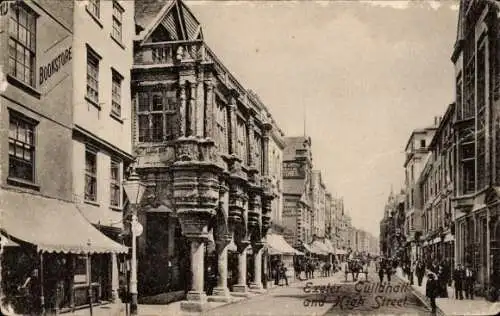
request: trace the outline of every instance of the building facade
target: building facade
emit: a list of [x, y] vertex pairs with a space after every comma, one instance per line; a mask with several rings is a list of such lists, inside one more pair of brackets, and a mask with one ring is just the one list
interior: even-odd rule
[[406, 194], [405, 201], [405, 223], [403, 233], [406, 237], [408, 244], [406, 251], [406, 255], [410, 260], [415, 261], [417, 256], [418, 242], [418, 238], [422, 231], [422, 196], [418, 183], [418, 179], [425, 165], [426, 158], [429, 151], [429, 145], [435, 133], [439, 118], [435, 118], [434, 126], [426, 128], [414, 130], [410, 136], [405, 147], [405, 160], [404, 164], [405, 172], [405, 190]]
[[283, 195], [283, 223], [285, 227], [285, 238], [287, 242], [295, 247], [301, 247], [305, 244], [312, 242], [313, 234], [312, 228], [313, 218], [311, 183], [312, 163], [311, 142], [310, 138], [304, 137], [285, 137], [286, 146], [284, 151], [283, 166], [283, 182], [284, 186]]
[[[86, 63], [75, 53], [87, 40], [76, 36], [82, 17], [91, 18], [82, 14], [80, 3], [69, 0], [60, 2], [44, 1], [16, 2], [8, 1], [1, 3], [0, 26], [0, 60], [2, 72], [0, 146], [5, 149], [0, 157], [0, 186], [1, 232], [9, 241], [1, 257], [1, 266], [5, 272], [2, 279], [2, 301], [21, 314], [59, 311], [87, 304], [90, 298], [94, 303], [117, 299], [119, 280], [118, 254], [129, 252], [127, 248], [109, 238], [92, 225], [84, 206], [85, 188], [79, 185], [87, 175], [92, 177], [93, 193], [110, 186], [108, 173], [111, 164], [85, 167], [85, 152], [81, 153], [81, 164], [75, 157], [76, 149], [75, 136], [78, 132], [76, 119], [82, 112], [78, 102], [86, 102], [71, 91], [83, 90], [85, 74], [78, 70], [78, 63]], [[113, 220], [117, 234], [122, 232], [122, 209], [110, 210], [108, 196], [99, 196], [92, 204], [103, 204], [99, 212], [117, 213]], [[16, 301], [8, 300], [13, 296], [19, 296], [16, 287], [30, 277], [48, 280], [33, 288], [30, 297], [22, 297]], [[122, 151], [122, 161], [130, 162], [130, 143]], [[121, 141], [111, 140], [106, 148], [120, 147]], [[106, 121], [100, 128], [115, 130]], [[126, 129], [121, 136], [127, 141], [128, 135]], [[99, 144], [99, 137], [95, 137], [92, 144]], [[99, 117], [94, 119], [93, 124], [102, 122]], [[128, 23], [133, 26], [133, 19], [129, 18]], [[112, 224], [103, 220], [103, 226]], [[129, 17], [133, 16], [133, 5]], [[102, 94], [111, 96], [111, 87], [109, 93]]]
[[457, 152], [455, 212], [456, 226], [455, 244], [456, 262], [471, 265], [477, 272], [477, 292], [485, 292], [493, 268], [500, 265], [500, 251], [499, 247], [500, 229], [498, 218], [498, 187], [500, 179], [500, 157], [498, 153], [500, 132], [498, 121], [500, 113], [499, 109], [500, 95], [500, 62], [498, 54], [498, 40], [499, 28], [498, 7], [495, 3], [486, 1], [460, 1], [456, 41], [451, 58], [455, 68], [456, 87], [455, 91], [456, 117], [455, 127]]
[[[136, 1], [137, 35], [134, 42], [134, 64], [132, 69], [133, 135], [134, 148], [138, 155], [137, 168], [144, 181], [150, 185], [140, 218], [145, 230], [139, 243], [140, 255], [144, 277], [150, 279], [156, 278], [157, 291], [167, 291], [166, 284], [188, 284], [187, 301], [183, 302], [183, 308], [200, 310], [204, 308], [207, 298], [203, 287], [208, 267], [217, 272], [217, 285], [210, 300], [230, 300], [230, 289], [233, 295], [248, 296], [247, 271], [251, 276], [251, 287], [257, 290], [262, 289], [262, 256], [265, 237], [270, 226], [273, 195], [269, 171], [269, 150], [273, 125], [265, 114], [266, 110], [262, 103], [239, 83], [204, 41], [202, 26], [184, 2], [175, 0], [166, 2], [150, 1]], [[250, 246], [253, 254], [247, 268], [247, 250]], [[228, 256], [229, 244], [234, 244], [237, 249]], [[228, 284], [228, 279], [235, 279], [234, 284]], [[208, 250], [212, 242], [215, 250]]]
[[455, 152], [453, 127], [455, 115], [454, 108], [454, 104], [450, 104], [447, 109], [444, 116], [440, 122], [429, 145], [429, 155], [424, 168], [420, 176], [419, 183], [422, 200], [422, 234], [423, 256], [424, 260], [430, 264], [435, 261], [448, 264], [452, 270], [454, 266], [454, 248], [453, 213], [452, 200], [454, 196], [455, 164]]
[[317, 170], [313, 170], [311, 175], [312, 203], [312, 207], [313, 211], [312, 228], [313, 233], [316, 237], [323, 238], [325, 237], [326, 217], [326, 187], [324, 183], [322, 178], [321, 171]]

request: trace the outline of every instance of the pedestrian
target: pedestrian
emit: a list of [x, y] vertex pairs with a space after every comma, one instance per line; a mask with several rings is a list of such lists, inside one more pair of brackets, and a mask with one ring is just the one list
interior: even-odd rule
[[425, 273], [425, 267], [424, 263], [420, 260], [418, 260], [415, 271], [416, 271], [418, 286], [421, 287], [422, 285], [423, 277]]
[[412, 261], [410, 265], [409, 273], [409, 277], [410, 285], [413, 285], [414, 283], [414, 275], [416, 267], [416, 265], [415, 261]]
[[377, 266], [379, 278], [380, 283], [382, 283], [384, 278], [384, 273], [385, 269], [384, 265], [384, 261], [381, 259], [379, 263], [378, 261], [378, 266]]
[[473, 299], [474, 297], [474, 292], [475, 274], [471, 267], [470, 268], [470, 264], [468, 264], [465, 270], [465, 279], [464, 277], [465, 282], [464, 283], [465, 287], [464, 287], [466, 299]]
[[430, 300], [430, 301], [432, 312], [434, 315], [436, 312], [436, 301], [435, 301], [437, 294], [438, 289], [438, 285], [436, 280], [434, 274], [430, 273], [428, 275], [428, 279], [426, 283], [426, 295]]
[[446, 276], [444, 270], [443, 264], [440, 264], [438, 270], [438, 274], [437, 279], [439, 287], [439, 291], [438, 296], [441, 297], [446, 298], [448, 297], [447, 290], [447, 283]]
[[365, 261], [363, 264], [363, 272], [365, 275], [365, 280], [368, 281], [368, 262]]
[[386, 263], [385, 267], [385, 271], [387, 276], [388, 283], [392, 282], [391, 281], [391, 276], [393, 272], [393, 267], [391, 262], [390, 260]]
[[285, 280], [286, 287], [287, 286], [289, 286], [286, 272], [287, 272], [287, 268], [285, 266], [283, 262], [281, 262], [280, 269], [280, 276], [281, 274], [280, 280], [281, 278]]
[[274, 284], [277, 285], [279, 285], [280, 277], [280, 265], [278, 261], [274, 261], [274, 265], [273, 270], [275, 280]]
[[453, 272], [453, 278], [455, 290], [455, 299], [463, 300], [463, 286], [465, 274], [461, 264], [458, 264], [456, 269]]

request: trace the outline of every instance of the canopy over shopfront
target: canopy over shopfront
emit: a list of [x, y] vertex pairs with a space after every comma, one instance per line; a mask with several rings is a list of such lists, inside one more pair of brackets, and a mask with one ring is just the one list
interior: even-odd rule
[[305, 254], [295, 249], [287, 243], [283, 236], [276, 234], [268, 234], [267, 237], [267, 241], [269, 252], [269, 254], [274, 255], [278, 254], [293, 255], [303, 255]]
[[38, 252], [71, 253], [75, 254], [98, 253], [128, 253], [128, 248], [114, 241], [103, 234], [89, 222], [80, 212], [75, 204], [54, 199], [40, 197], [29, 194], [0, 190], [0, 211], [2, 212], [1, 225], [2, 234], [17, 241], [25, 242], [36, 246]]
[[316, 253], [323, 255], [327, 255], [330, 253], [330, 249], [322, 242], [318, 240], [315, 240], [311, 245], [313, 249], [317, 249], [317, 251]]
[[336, 254], [341, 255], [343, 255], [348, 254], [346, 253], [348, 252], [343, 249], [337, 248], [336, 250]]

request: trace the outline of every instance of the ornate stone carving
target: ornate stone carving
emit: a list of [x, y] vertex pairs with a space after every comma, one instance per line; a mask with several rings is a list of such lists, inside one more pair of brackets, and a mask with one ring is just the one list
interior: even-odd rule
[[215, 214], [215, 210], [203, 209], [192, 209], [178, 208], [177, 211], [183, 234], [185, 236], [189, 238], [208, 238], [209, 229], [208, 228], [210, 222]]
[[262, 235], [265, 236], [266, 236], [268, 231], [270, 228], [272, 223], [271, 221], [271, 217], [267, 214], [263, 214], [262, 217], [262, 226], [261, 231], [262, 229]]
[[198, 143], [196, 139], [194, 138], [179, 138], [176, 142], [176, 149], [175, 154], [177, 162], [178, 161], [187, 161], [198, 160], [199, 156], [198, 151]]

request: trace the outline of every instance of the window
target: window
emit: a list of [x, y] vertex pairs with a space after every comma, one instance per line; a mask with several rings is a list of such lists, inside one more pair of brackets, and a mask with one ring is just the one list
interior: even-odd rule
[[121, 43], [122, 41], [122, 15], [124, 10], [123, 9], [116, 1], [113, 1], [113, 5], [112, 32], [112, 37], [116, 40]]
[[215, 115], [216, 123], [216, 132], [215, 130], [216, 137], [216, 142], [219, 148], [219, 152], [227, 153], [228, 149], [228, 138], [226, 130], [227, 126], [227, 112], [226, 108], [222, 102], [218, 99], [216, 99], [216, 111]]
[[462, 117], [464, 119], [474, 117], [475, 113], [475, 45], [474, 32], [471, 32], [466, 40], [466, 45], [464, 55], [465, 60], [464, 91]]
[[99, 58], [92, 51], [88, 50], [87, 51], [87, 98], [94, 103], [98, 105], [99, 101], [99, 79], [98, 81], [99, 73]]
[[139, 142], [161, 142], [171, 140], [176, 137], [179, 125], [177, 121], [178, 116], [177, 111], [177, 89], [172, 84], [161, 91], [142, 91], [138, 93], [137, 98], [138, 128], [138, 138]]
[[33, 182], [34, 178], [35, 147], [34, 140], [34, 124], [20, 118], [11, 115], [9, 125], [9, 177], [21, 179]]
[[116, 117], [121, 117], [121, 85], [123, 78], [120, 74], [113, 70], [112, 79], [112, 103], [111, 112], [112, 114], [118, 116]]
[[461, 193], [466, 194], [474, 192], [475, 186], [475, 150], [475, 146], [474, 142], [467, 142], [460, 145], [461, 167], [461, 183], [462, 187]]
[[9, 29], [9, 74], [16, 78], [22, 82], [33, 87], [35, 86], [35, 65], [36, 43], [36, 17], [34, 13], [24, 5], [12, 5], [10, 10]]
[[88, 0], [87, 8], [95, 17], [99, 18], [100, 16], [100, 0]]
[[121, 191], [120, 162], [115, 160], [111, 160], [110, 171], [110, 204], [111, 206], [120, 207], [121, 195]]
[[456, 82], [456, 107], [457, 115], [459, 120], [462, 119], [463, 115], [462, 110], [462, 80], [461, 75], [459, 75]]
[[421, 139], [420, 142], [420, 146], [421, 148], [425, 148], [426, 147], [426, 143], [425, 139]]
[[263, 168], [262, 146], [262, 139], [260, 135], [255, 131], [254, 132], [254, 139], [255, 149], [254, 147], [255, 160], [254, 162], [255, 166], [260, 173], [262, 172]]
[[75, 261], [74, 282], [77, 283], [88, 283], [88, 257], [85, 255], [77, 255]]
[[97, 155], [95, 151], [87, 149], [85, 155], [85, 200], [90, 201], [97, 201]]
[[237, 153], [238, 157], [242, 159], [243, 164], [248, 164], [248, 160], [247, 139], [247, 135], [246, 126], [243, 120], [239, 118], [237, 120]]

